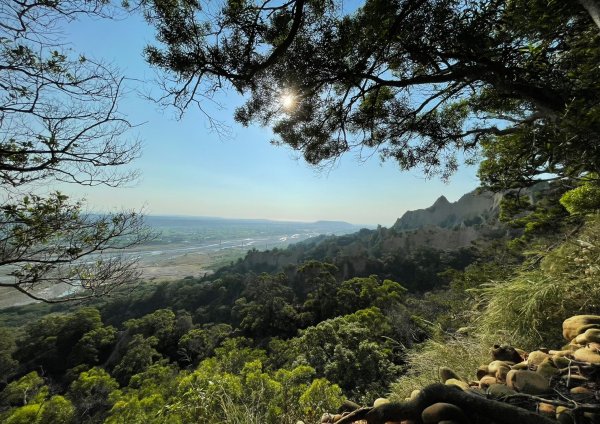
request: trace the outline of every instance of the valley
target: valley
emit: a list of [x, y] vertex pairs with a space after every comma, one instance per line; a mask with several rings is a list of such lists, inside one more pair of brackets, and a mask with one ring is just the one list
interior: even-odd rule
[[[199, 278], [209, 275], [217, 268], [231, 263], [243, 257], [248, 251], [255, 250], [282, 249], [296, 242], [307, 240], [322, 234], [341, 235], [357, 231], [361, 226], [335, 221], [320, 221], [311, 223], [283, 221], [169, 216], [146, 216], [146, 222], [155, 236], [144, 244], [116, 252], [107, 252], [108, 255], [121, 255], [128, 259], [137, 261], [141, 280], [147, 282], [174, 281], [188, 277]], [[23, 305], [36, 301], [10, 288], [0, 288], [0, 308]], [[64, 284], [59, 284], [39, 289], [38, 293], [50, 297], [60, 297], [70, 293], [70, 287]], [[4, 269], [0, 279], [10, 281], [9, 269]], [[91, 256], [86, 260], [93, 261], [95, 256]]]

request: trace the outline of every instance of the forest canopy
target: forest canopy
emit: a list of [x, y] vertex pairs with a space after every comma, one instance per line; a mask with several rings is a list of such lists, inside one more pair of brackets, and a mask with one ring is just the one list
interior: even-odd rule
[[575, 178], [600, 169], [600, 155], [596, 142], [600, 130], [599, 87], [600, 32], [593, 19], [596, 2], [500, 0], [369, 0], [353, 11], [340, 2], [293, 0], [285, 2], [270, 1], [228, 0], [219, 8], [199, 2], [151, 0], [146, 17], [157, 29], [157, 44], [146, 47], [147, 62], [164, 71], [162, 83], [166, 93], [162, 100], [184, 111], [195, 104], [200, 107], [219, 90], [232, 88], [247, 96], [247, 102], [235, 112], [236, 121], [271, 126], [275, 135], [274, 144], [288, 146], [300, 152], [308, 163], [321, 166], [354, 149], [367, 154], [377, 151], [383, 160], [396, 160], [401, 170], [422, 169], [426, 175], [448, 178], [464, 159], [475, 162], [482, 160], [480, 177], [484, 185], [498, 189], [530, 185], [542, 178]]

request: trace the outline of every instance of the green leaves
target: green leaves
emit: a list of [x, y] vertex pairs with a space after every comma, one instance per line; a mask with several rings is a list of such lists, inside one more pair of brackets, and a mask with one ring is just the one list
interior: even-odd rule
[[42, 402], [48, 392], [48, 388], [44, 384], [44, 380], [39, 376], [37, 372], [34, 371], [27, 374], [19, 379], [8, 384], [2, 392], [1, 396], [3, 404], [24, 406], [30, 403]]
[[398, 377], [400, 369], [394, 362], [393, 352], [388, 345], [389, 340], [383, 337], [391, 334], [391, 329], [388, 322], [379, 309], [373, 307], [352, 314], [324, 321], [303, 331], [299, 340], [299, 349], [305, 362], [315, 369], [318, 374], [339, 385], [345, 392], [356, 398], [364, 397], [365, 401], [370, 397], [385, 390], [388, 384]]
[[339, 303], [339, 310], [343, 313], [349, 313], [374, 306], [382, 309], [396, 305], [402, 301], [407, 290], [398, 283], [388, 280], [381, 281], [373, 275], [367, 278], [356, 278], [343, 282], [338, 289], [336, 297]]
[[162, 355], [154, 348], [158, 345], [159, 340], [153, 336], [146, 338], [139, 334], [135, 334], [131, 340], [127, 345], [126, 351], [118, 364], [114, 368], [112, 373], [119, 382], [124, 385], [128, 384], [131, 377], [136, 374], [143, 372], [154, 363], [162, 359]]
[[592, 213], [600, 209], [600, 187], [598, 183], [597, 176], [595, 174], [587, 176], [578, 187], [564, 193], [560, 199], [560, 203], [570, 214], [575, 215]]

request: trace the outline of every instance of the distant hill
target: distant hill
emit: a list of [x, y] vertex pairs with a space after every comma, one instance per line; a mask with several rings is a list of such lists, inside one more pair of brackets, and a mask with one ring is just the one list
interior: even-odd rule
[[[363, 229], [351, 234], [314, 237], [286, 248], [261, 251], [257, 250], [249, 251], [245, 257], [226, 271], [245, 272], [271, 272], [284, 270], [310, 260], [329, 262], [335, 264], [339, 270], [339, 278], [344, 279], [375, 274], [401, 282], [411, 289], [427, 290], [441, 283], [438, 273], [448, 268], [461, 269], [476, 259], [480, 248], [503, 238], [514, 236], [520, 230], [512, 229], [498, 221], [501, 202], [505, 194], [474, 190], [464, 195], [457, 202], [449, 202], [443, 195], [428, 208], [406, 212], [391, 228]], [[528, 197], [535, 204], [549, 186], [541, 184], [525, 190], [521, 190], [520, 194]]]
[[393, 227], [398, 230], [411, 230], [429, 226], [437, 226], [443, 228], [451, 228], [462, 225], [469, 226], [476, 224], [487, 223], [490, 219], [498, 216], [500, 202], [503, 196], [501, 193], [494, 193], [473, 191], [464, 195], [457, 201], [450, 203], [443, 194], [428, 208], [411, 211], [407, 211], [402, 217], [397, 220]]
[[252, 228], [267, 227], [273, 231], [291, 231], [301, 229], [322, 233], [347, 233], [357, 231], [365, 226], [357, 225], [342, 221], [332, 221], [322, 220], [314, 222], [288, 221], [283, 221], [263, 219], [234, 219], [215, 217], [189, 216], [148, 215], [146, 219], [149, 225], [156, 227], [243, 227]]
[[[443, 194], [428, 208], [411, 211], [407, 211], [392, 227], [397, 230], [411, 230], [431, 226], [449, 229], [462, 226], [470, 227], [479, 224], [488, 224], [496, 220], [500, 211], [500, 204], [505, 194], [486, 191], [477, 189], [464, 195], [456, 202], [449, 202]], [[521, 191], [522, 195], [528, 196], [534, 204], [538, 194], [547, 189], [548, 185], [542, 183]]]

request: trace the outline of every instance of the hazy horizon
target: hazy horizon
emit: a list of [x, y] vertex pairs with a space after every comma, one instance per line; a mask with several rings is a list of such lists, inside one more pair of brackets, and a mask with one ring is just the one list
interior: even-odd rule
[[345, 220], [327, 219], [318, 219], [309, 221], [289, 219], [258, 218], [230, 217], [197, 215], [175, 214], [146, 214], [147, 217], [160, 218], [198, 219], [213, 220], [249, 221], [265, 221], [270, 222], [293, 223], [307, 223], [309, 224], [321, 222], [337, 222], [349, 224], [356, 226], [363, 225], [375, 226], [379, 224], [367, 223], [353, 223]]

